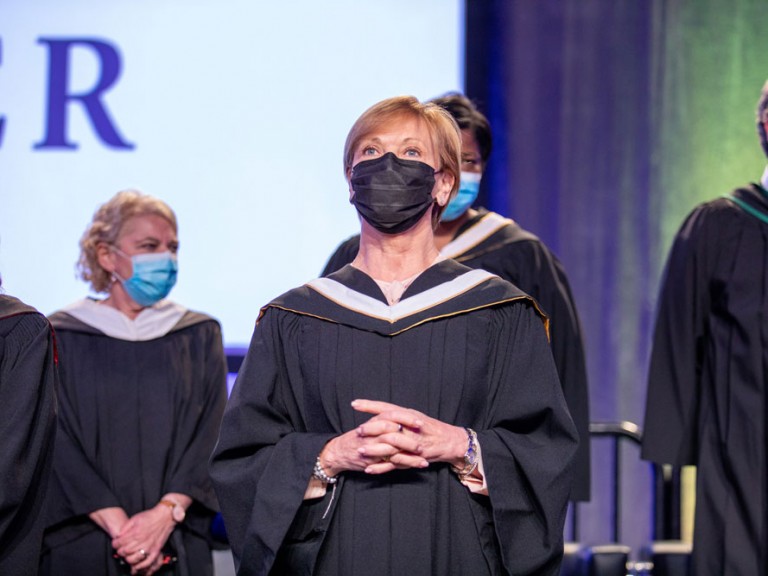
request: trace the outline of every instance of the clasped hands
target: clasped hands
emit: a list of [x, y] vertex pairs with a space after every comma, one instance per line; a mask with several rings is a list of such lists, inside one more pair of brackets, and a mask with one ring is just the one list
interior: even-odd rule
[[136, 514], [129, 518], [121, 507], [111, 507], [100, 509], [89, 514], [91, 519], [112, 537], [112, 545], [118, 556], [129, 565], [131, 574], [137, 574], [148, 576], [154, 573], [163, 566], [162, 548], [172, 532], [175, 524], [167, 507], [160, 504]]
[[[167, 507], [158, 505], [153, 508], [140, 512], [129, 518], [112, 541], [112, 546], [131, 566], [131, 574], [151, 575], [162, 567], [163, 563], [162, 548], [175, 527], [175, 523], [171, 518]], [[144, 542], [145, 548], [139, 548], [139, 542]]]
[[451, 425], [414, 410], [386, 402], [360, 399], [351, 403], [354, 410], [375, 415], [368, 421], [354, 429], [334, 438], [327, 443], [320, 454], [320, 461], [327, 474], [334, 476], [344, 471], [363, 471], [369, 474], [382, 474], [396, 469], [425, 468], [434, 462], [447, 462], [458, 467], [463, 466], [463, 457], [467, 447], [467, 434], [463, 428]]

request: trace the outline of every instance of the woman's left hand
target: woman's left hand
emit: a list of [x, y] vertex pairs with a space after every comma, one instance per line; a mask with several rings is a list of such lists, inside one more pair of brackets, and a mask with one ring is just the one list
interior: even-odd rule
[[[419, 456], [429, 462], [447, 462], [460, 468], [464, 465], [464, 457], [467, 447], [467, 434], [464, 428], [452, 425], [430, 417], [418, 411], [387, 402], [359, 399], [352, 402], [352, 406], [355, 410], [376, 415], [356, 429], [361, 436], [378, 435], [379, 422], [384, 421], [393, 422], [401, 427], [399, 433], [415, 436], [418, 440], [421, 449]], [[386, 460], [373, 464], [365, 470], [369, 473], [385, 473], [399, 467], [398, 464], [407, 462], [409, 455], [405, 454], [395, 453]], [[379, 436], [380, 441], [388, 443], [397, 449], [396, 438], [391, 434]], [[419, 426], [410, 425], [414, 420], [415, 416], [419, 422]]]
[[153, 508], [137, 513], [128, 520], [120, 532], [112, 541], [112, 546], [131, 566], [131, 574], [139, 574], [150, 575], [157, 571], [162, 565], [162, 548], [175, 527], [175, 523], [166, 506], [159, 504]]

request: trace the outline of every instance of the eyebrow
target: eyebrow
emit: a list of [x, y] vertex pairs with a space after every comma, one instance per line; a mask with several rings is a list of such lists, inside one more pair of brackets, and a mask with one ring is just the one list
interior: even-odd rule
[[[159, 244], [164, 244], [159, 238], [149, 235], [151, 236], [142, 237], [136, 240], [134, 243], [139, 244], [146, 241], [155, 242]], [[170, 245], [178, 245], [179, 241], [176, 239], [174, 239], [169, 242]]]
[[[420, 144], [425, 146], [425, 142], [417, 138], [411, 137], [406, 137], [402, 142], [403, 144], [412, 142]], [[374, 137], [370, 138], [366, 138], [361, 141], [361, 145], [367, 143], [380, 143], [383, 141], [378, 137]]]

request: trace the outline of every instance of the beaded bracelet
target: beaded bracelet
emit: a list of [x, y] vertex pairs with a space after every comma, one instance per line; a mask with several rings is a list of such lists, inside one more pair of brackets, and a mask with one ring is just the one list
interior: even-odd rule
[[472, 474], [478, 466], [477, 451], [477, 436], [475, 431], [465, 426], [468, 438], [468, 448], [464, 455], [464, 466], [461, 470], [453, 466], [453, 470], [460, 478], [464, 478]]
[[335, 484], [338, 480], [338, 476], [329, 476], [325, 471], [322, 466], [319, 455], [315, 463], [313, 471], [313, 477], [325, 483], [330, 484]]

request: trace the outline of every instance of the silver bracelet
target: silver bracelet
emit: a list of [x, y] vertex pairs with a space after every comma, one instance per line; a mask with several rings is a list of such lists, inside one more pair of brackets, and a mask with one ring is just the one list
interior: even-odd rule
[[319, 455], [316, 460], [315, 465], [313, 471], [313, 477], [325, 483], [330, 484], [335, 484], [338, 480], [338, 476], [329, 476], [325, 471], [322, 466]]
[[462, 479], [472, 474], [478, 466], [477, 437], [476, 432], [470, 428], [464, 427], [468, 437], [468, 448], [464, 455], [464, 466], [461, 470], [453, 466], [453, 471]]

